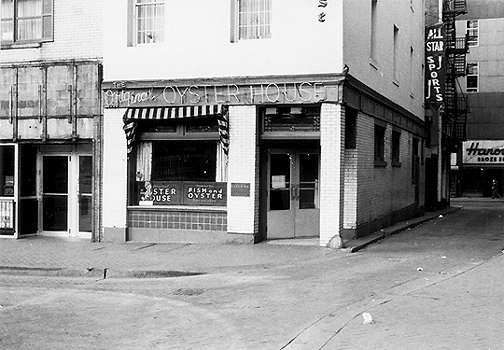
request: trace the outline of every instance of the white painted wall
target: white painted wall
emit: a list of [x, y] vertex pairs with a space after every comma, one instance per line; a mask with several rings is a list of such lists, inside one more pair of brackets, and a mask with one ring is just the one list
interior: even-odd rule
[[141, 45], [136, 47], [127, 47], [127, 0], [108, 0], [103, 2], [104, 10], [104, 77], [105, 81], [122, 80], [140, 80], [178, 78], [300, 74], [341, 72], [343, 65], [342, 43], [343, 25], [342, 0], [330, 0], [327, 7], [323, 10], [326, 14], [326, 21], [322, 23], [318, 21], [318, 1], [310, 0], [272, 0], [272, 37], [267, 39], [245, 40], [234, 43], [230, 43], [231, 7], [231, 0], [215, 0], [167, 1], [165, 5], [165, 43]]
[[[423, 73], [422, 66], [424, 62], [424, 17], [423, 0], [377, 0], [377, 19], [375, 36], [376, 40], [376, 59], [371, 61], [371, 0], [344, 0], [344, 63], [350, 67], [349, 73], [367, 85], [422, 119], [424, 112], [422, 107], [424, 95]], [[398, 40], [398, 77], [394, 80], [393, 72], [393, 39], [394, 25], [399, 29]], [[413, 61], [409, 56], [413, 46]]]

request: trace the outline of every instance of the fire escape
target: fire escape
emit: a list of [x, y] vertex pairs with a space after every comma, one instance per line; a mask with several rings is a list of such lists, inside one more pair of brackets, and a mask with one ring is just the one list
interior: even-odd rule
[[455, 21], [457, 16], [463, 15], [467, 13], [467, 9], [466, 0], [444, 0], [443, 5], [443, 20], [445, 27], [446, 61], [447, 62], [445, 90], [444, 124], [443, 133], [444, 143], [450, 151], [455, 152], [457, 145], [461, 142], [466, 140], [466, 122], [469, 109], [466, 96], [462, 92], [457, 83], [458, 78], [466, 75], [466, 55], [468, 52], [468, 36], [456, 37]]

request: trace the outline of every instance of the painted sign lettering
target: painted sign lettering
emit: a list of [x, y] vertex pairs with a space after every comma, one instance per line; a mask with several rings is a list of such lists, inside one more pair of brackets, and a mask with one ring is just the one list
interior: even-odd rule
[[[304, 81], [300, 82], [259, 84], [244, 86], [239, 86], [234, 84], [220, 85], [204, 85], [174, 86], [170, 85], [160, 88], [152, 87], [144, 90], [136, 89], [127, 89], [126, 84], [114, 83], [110, 89], [104, 91], [104, 102], [105, 108], [115, 108], [153, 106], [198, 105], [217, 104], [226, 104], [243, 105], [277, 103], [314, 103], [324, 101], [328, 98], [327, 87], [320, 82], [313, 82]], [[114, 86], [118, 86], [117, 90]]]
[[504, 141], [470, 141], [463, 143], [463, 163], [468, 164], [504, 164]]
[[[324, 23], [326, 19], [326, 13], [322, 11], [318, 13], [318, 21]], [[318, 8], [326, 8], [328, 4], [328, 0], [318, 0]]]
[[425, 98], [426, 102], [438, 107], [444, 102], [445, 86], [445, 63], [444, 28], [444, 24], [437, 24], [426, 29], [426, 77]]

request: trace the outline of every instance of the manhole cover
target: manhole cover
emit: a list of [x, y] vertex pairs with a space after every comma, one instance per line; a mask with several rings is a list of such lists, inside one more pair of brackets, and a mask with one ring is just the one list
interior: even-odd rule
[[172, 294], [174, 295], [189, 296], [197, 296], [202, 294], [206, 290], [195, 288], [197, 289], [191, 288], [183, 288], [175, 290]]

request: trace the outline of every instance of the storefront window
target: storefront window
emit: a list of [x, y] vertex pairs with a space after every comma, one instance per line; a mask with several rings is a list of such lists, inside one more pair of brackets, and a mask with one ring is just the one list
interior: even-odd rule
[[180, 140], [166, 141], [142, 141], [137, 145], [135, 191], [133, 198], [133, 205], [226, 205], [227, 158], [224, 153], [221, 143], [213, 140], [205, 141], [188, 140], [184, 141]]
[[0, 148], [0, 196], [7, 197], [14, 197], [14, 146], [4, 146]]
[[215, 142], [152, 142], [152, 181], [216, 181], [216, 149]]

